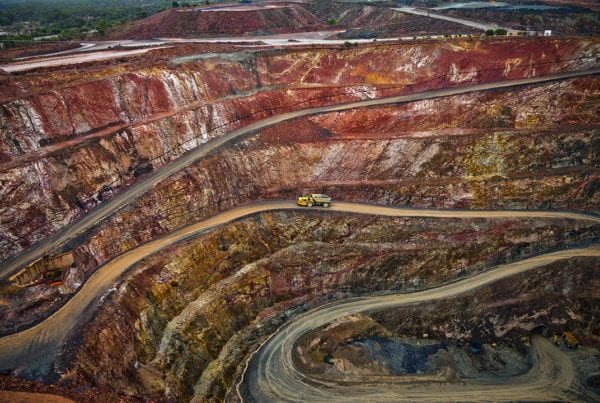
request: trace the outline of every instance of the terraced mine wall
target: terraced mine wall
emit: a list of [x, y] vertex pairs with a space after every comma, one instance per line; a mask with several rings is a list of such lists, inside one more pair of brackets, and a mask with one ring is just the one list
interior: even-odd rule
[[[388, 218], [313, 212], [274, 212], [251, 217], [211, 232], [184, 245], [167, 250], [138, 266], [128, 280], [112, 293], [99, 313], [83, 329], [82, 342], [74, 360], [73, 376], [130, 394], [178, 400], [224, 398], [248, 353], [266, 336], [287, 320], [310, 308], [329, 301], [377, 292], [410, 291], [428, 288], [474, 274], [491, 266], [551, 250], [597, 241], [598, 227], [563, 220]], [[590, 336], [585, 328], [599, 301], [593, 296], [595, 259], [580, 259], [569, 263], [555, 274], [552, 268], [520, 276], [516, 289], [512, 279], [467, 296], [425, 307], [375, 315], [376, 319], [395, 333], [414, 337], [429, 333], [432, 338], [465, 342], [475, 335], [488, 342], [510, 343], [536, 326], [547, 324], [549, 332], [573, 329]], [[442, 311], [432, 314], [436, 306]]]
[[[160, 235], [238, 205], [261, 200], [294, 198], [305, 190], [329, 193], [333, 199], [412, 207], [511, 209], [570, 209], [596, 211], [600, 202], [598, 105], [600, 85], [597, 75], [557, 82], [310, 116], [276, 124], [228, 145], [159, 184], [70, 244], [76, 265], [66, 273], [64, 286], [1, 294], [3, 333], [33, 324], [76, 291], [97, 267], [120, 253]], [[63, 227], [186, 152], [249, 122], [295, 109], [459, 85], [595, 67], [599, 44], [597, 40], [453, 41], [441, 44], [381, 45], [354, 48], [281, 50], [195, 56], [177, 60], [95, 67], [77, 76], [52, 71], [13, 77], [3, 88], [0, 113], [1, 251], [4, 260]], [[598, 242], [598, 227], [565, 220], [464, 220], [386, 219], [311, 213], [277, 213], [254, 216], [163, 252], [138, 266], [105, 298], [103, 308], [82, 328], [81, 344], [67, 346], [70, 351], [57, 366], [68, 369], [65, 378], [137, 396], [181, 400], [225, 397], [240, 369], [238, 365], [259, 341], [291, 316], [325, 301], [376, 292], [409, 291], [443, 283], [500, 263], [553, 250]], [[546, 312], [540, 322], [590, 335], [584, 310], [590, 271], [581, 274], [561, 272], [561, 279], [574, 286], [566, 294], [581, 292], [582, 299], [565, 300], [564, 309], [551, 310], [546, 299], [532, 299], [531, 307]], [[482, 327], [475, 320], [462, 329], [443, 330], [441, 321], [412, 324], [408, 330], [461, 338]], [[507, 311], [498, 315], [497, 337], [511, 337], [531, 327], [527, 317], [511, 322]]]
[[[430, 44], [331, 49], [315, 49], [245, 52], [217, 56], [203, 55], [181, 64], [158, 62], [148, 66], [136, 64], [102, 68], [79, 74], [52, 72], [9, 78], [0, 97], [0, 178], [3, 209], [0, 218], [2, 260], [7, 258], [54, 232], [112, 196], [141, 176], [177, 158], [187, 151], [244, 124], [272, 115], [295, 109], [478, 82], [485, 82], [595, 66], [598, 41], [554, 40], [457, 41], [440, 44]], [[530, 110], [489, 105], [477, 126], [492, 127], [543, 126], [561, 117], [545, 107], [556, 86], [529, 94]], [[433, 116], [438, 126], [412, 120], [396, 123], [394, 130], [420, 131], [459, 125], [461, 129], [471, 129], [469, 122], [457, 122], [479, 100], [467, 97], [454, 106], [455, 115], [438, 108], [446, 116]], [[569, 95], [574, 103], [585, 109], [578, 114], [589, 120], [595, 100], [594, 85], [581, 84], [585, 92]], [[436, 108], [433, 101], [411, 105], [417, 115]], [[239, 205], [249, 199], [231, 193]], [[561, 108], [560, 98], [550, 104]], [[559, 122], [573, 126], [567, 118]]]
[[[92, 236], [76, 249], [83, 268], [92, 268], [113, 256], [155, 236], [237, 205], [262, 199], [293, 199], [300, 193], [317, 189], [332, 195], [334, 200], [365, 201], [383, 204], [418, 207], [512, 209], [592, 209], [599, 203], [597, 163], [600, 159], [596, 145], [600, 134], [588, 117], [563, 115], [559, 119], [575, 121], [582, 119], [580, 124], [562, 126], [558, 130], [530, 127], [521, 129], [493, 128], [472, 129], [470, 124], [457, 128], [443, 128], [461, 125], [447, 116], [449, 102], [467, 106], [456, 111], [462, 119], [484, 120], [484, 127], [499, 117], [485, 114], [484, 109], [515, 109], [513, 120], [522, 109], [533, 108], [525, 101], [538, 102], [540, 92], [557, 95], [564, 88], [566, 99], [596, 79], [583, 79], [564, 84], [550, 84], [545, 87], [488, 94], [469, 95], [439, 102], [423, 101], [404, 106], [337, 113], [296, 120], [264, 130], [258, 135], [226, 148], [167, 180], [100, 226]], [[551, 109], [541, 108], [536, 113], [545, 113], [542, 119], [549, 121], [557, 116]]]

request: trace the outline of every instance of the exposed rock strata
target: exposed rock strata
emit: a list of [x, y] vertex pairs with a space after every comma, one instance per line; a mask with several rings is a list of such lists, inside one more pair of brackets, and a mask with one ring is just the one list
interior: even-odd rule
[[475, 339], [490, 342], [501, 340], [512, 340], [520, 334], [539, 328], [551, 334], [561, 335], [565, 330], [573, 331], [588, 345], [597, 346], [600, 342], [598, 336], [600, 328], [595, 316], [600, 306], [600, 300], [597, 294], [599, 280], [594, 274], [599, 260], [587, 257], [554, 263], [543, 268], [532, 274], [524, 274], [499, 282], [493, 286], [443, 301], [435, 301], [425, 305], [376, 314], [374, 318], [399, 335], [420, 336], [427, 333], [434, 338], [457, 340], [465, 342]]
[[[74, 292], [96, 267], [117, 254], [163, 233], [204, 218], [229, 207], [262, 198], [294, 198], [298, 192], [320, 189], [340, 199], [419, 207], [514, 209], [533, 208], [592, 209], [600, 204], [598, 169], [600, 162], [597, 145], [600, 133], [593, 127], [595, 116], [590, 106], [597, 97], [594, 79], [581, 79], [568, 82], [525, 89], [457, 96], [435, 101], [422, 101], [403, 105], [335, 113], [293, 120], [264, 130], [256, 136], [225, 149], [166, 181], [97, 228], [90, 238], [76, 248], [77, 269], [69, 272], [65, 286], [58, 289], [40, 285], [35, 293], [6, 295], [7, 311], [15, 304], [22, 308], [5, 317], [5, 331], [26, 324], [64, 300], [64, 295]], [[549, 92], [569, 107], [542, 108], [539, 98]], [[520, 128], [519, 117], [526, 121], [528, 116], [536, 116], [536, 122]], [[107, 189], [97, 197], [109, 197], [113, 190]], [[39, 304], [43, 300], [54, 300], [53, 304]]]
[[[262, 199], [295, 197], [300, 191], [321, 190], [340, 199], [419, 207], [470, 208], [551, 208], [595, 210], [600, 203], [598, 105], [599, 79], [591, 77], [563, 82], [314, 116], [282, 123], [226, 147], [162, 183], [73, 243], [77, 265], [61, 289], [37, 288], [27, 294], [3, 289], [3, 321], [10, 331], [38, 320], [50, 307], [37, 310], [41, 302], [72, 293], [103, 262], [154, 237], [236, 205]], [[90, 77], [71, 78], [57, 72], [30, 77], [16, 77], [10, 85], [28, 96], [4, 96], [0, 111], [1, 255], [4, 260], [72, 221], [150, 171], [172, 161], [187, 150], [249, 122], [292, 109], [470, 83], [521, 77], [595, 65], [598, 41], [551, 40], [547, 41], [449, 42], [437, 47], [429, 44], [338, 49], [323, 48], [201, 56], [153, 65], [99, 69]], [[133, 395], [158, 398], [224, 397], [241, 361], [255, 343], [296, 312], [334, 297], [430, 287], [519, 257], [598, 240], [599, 229], [570, 221], [464, 220], [389, 219], [318, 214], [269, 213], [241, 221], [179, 247], [173, 247], [142, 264], [106, 298], [102, 310], [89, 322], [69, 375]], [[585, 295], [544, 316], [559, 329], [563, 325], [578, 327], [586, 335]], [[503, 314], [497, 320], [499, 334], [512, 335], [530, 327], [527, 315], [514, 320]], [[584, 291], [588, 270], [580, 276], [561, 271], [561, 279]], [[448, 328], [446, 337], [466, 337], [462, 328]], [[482, 327], [466, 318], [464, 326]], [[410, 326], [423, 332], [425, 323]], [[538, 310], [535, 298], [529, 308]]]
[[[0, 214], [2, 257], [6, 259], [72, 221], [89, 209], [113, 195], [145, 173], [169, 162], [186, 151], [239, 126], [270, 115], [294, 109], [473, 82], [481, 82], [542, 74], [568, 69], [594, 66], [595, 61], [592, 56], [599, 46], [596, 42], [564, 40], [542, 41], [519, 40], [494, 42], [450, 42], [443, 46], [429, 44], [398, 46], [378, 46], [344, 50], [320, 49], [243, 53], [230, 56], [200, 57], [192, 62], [175, 65], [159, 64], [153, 67], [130, 71], [111, 71], [110, 76], [98, 79], [101, 73], [94, 74], [91, 80], [65, 86], [57, 85], [27, 97], [7, 100], [1, 105], [0, 150], [3, 210]], [[530, 110], [513, 111], [504, 106], [490, 106], [485, 120], [473, 123], [478, 127], [499, 125], [545, 126], [543, 119], [558, 116], [551, 110], [543, 110], [545, 94], [537, 94], [530, 94]], [[569, 103], [579, 104], [584, 109], [574, 111], [589, 120], [598, 87], [595, 83], [586, 93], [570, 94]], [[33, 89], [36, 82], [48, 80], [42, 76], [32, 80], [19, 80], [19, 84]], [[416, 104], [420, 108], [431, 108], [435, 101]], [[413, 131], [421, 129], [410, 124], [406, 128]], [[561, 99], [551, 101], [561, 109]]]
[[[300, 214], [280, 212], [260, 215], [228, 226], [201, 237], [181, 247], [169, 250], [141, 265], [130, 278], [111, 295], [103, 309], [86, 328], [83, 344], [75, 361], [76, 375], [129, 393], [185, 399], [192, 396], [195, 386], [202, 393], [223, 393], [253, 337], [276, 326], [279, 313], [291, 306], [317, 304], [327, 299], [380, 291], [421, 289], [443, 283], [500, 262], [594, 238], [598, 228], [582, 228], [578, 224], [554, 220], [543, 222], [515, 220], [458, 220], [398, 219], [313, 213]], [[512, 329], [518, 332], [521, 321], [515, 320]]]
[[[107, 221], [80, 251], [94, 259], [90, 266], [103, 262], [118, 251], [144, 241], [157, 234], [208, 216], [231, 206], [263, 198], [294, 198], [300, 190], [321, 189], [340, 199], [422, 207], [481, 208], [543, 208], [588, 209], [598, 205], [600, 196], [594, 184], [598, 181], [598, 130], [564, 128], [564, 134], [557, 135], [553, 131], [529, 129], [516, 131], [503, 128], [483, 129], [461, 135], [451, 129], [449, 135], [442, 136], [446, 101], [439, 104], [419, 103], [397, 107], [353, 112], [339, 113], [294, 121], [269, 129], [189, 168], [142, 197], [131, 207]], [[479, 119], [484, 110], [502, 102], [495, 97], [485, 102], [474, 96], [479, 106], [471, 113]], [[416, 131], [401, 117], [416, 114], [415, 109], [425, 115], [412, 120], [421, 131]], [[512, 92], [500, 98], [524, 98], [522, 92]], [[471, 104], [473, 97], [460, 97], [457, 103]], [[373, 128], [368, 125], [373, 118]], [[436, 129], [437, 136], [430, 135]]]
[[[527, 356], [528, 349], [527, 338], [520, 336], [532, 331], [559, 336], [566, 330], [577, 334], [578, 339], [588, 346], [598, 345], [598, 324], [594, 317], [600, 302], [595, 291], [599, 285], [593, 273], [598, 259], [572, 259], [539, 268], [533, 273], [523, 274], [467, 294], [445, 300], [362, 315], [345, 317], [306, 334], [298, 342], [294, 358], [299, 368], [312, 376], [334, 378], [360, 377], [364, 379], [373, 376], [390, 375], [397, 371], [405, 374], [419, 364], [421, 371], [438, 381], [448, 380], [448, 375], [471, 378], [493, 375], [499, 377], [525, 373], [528, 369]], [[485, 346], [479, 354], [465, 354], [472, 340]], [[411, 344], [422, 350], [421, 357], [405, 353]], [[436, 345], [445, 349], [425, 359], [424, 354], [436, 353]]]

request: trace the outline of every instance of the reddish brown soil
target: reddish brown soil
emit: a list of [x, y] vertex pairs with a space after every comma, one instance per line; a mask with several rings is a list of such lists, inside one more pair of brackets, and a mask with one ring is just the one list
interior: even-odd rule
[[221, 10], [217, 9], [202, 11], [202, 8], [173, 9], [158, 13], [140, 21], [135, 22], [113, 33], [112, 37], [121, 38], [190, 37], [228, 35], [242, 35], [252, 33], [284, 33], [327, 29], [327, 26], [304, 8], [295, 4], [284, 6], [257, 8], [243, 8], [232, 10]]
[[44, 394], [24, 392], [0, 391], [0, 401], [4, 401], [14, 403], [36, 403], [42, 401], [46, 403], [69, 403], [74, 401], [67, 398], [60, 396], [48, 394]]
[[54, 89], [78, 84], [84, 81], [99, 79], [121, 74], [125, 71], [134, 71], [149, 66], [158, 66], [163, 65], [162, 60], [174, 57], [212, 53], [222, 53], [238, 51], [239, 47], [235, 45], [203, 43], [189, 43], [175, 46], [152, 50], [142, 55], [138, 55], [118, 60], [101, 60], [74, 65], [33, 69], [25, 72], [18, 72], [4, 75], [0, 74], [0, 103], [8, 100]]

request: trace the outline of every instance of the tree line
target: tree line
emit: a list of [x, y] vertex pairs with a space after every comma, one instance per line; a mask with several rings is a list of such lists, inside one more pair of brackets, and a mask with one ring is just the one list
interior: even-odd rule
[[[0, 30], [9, 34], [0, 36], [0, 40], [6, 48], [34, 43], [34, 38], [45, 38], [51, 40], [66, 40], [83, 38], [88, 33], [97, 33], [101, 35], [112, 27], [128, 21], [142, 19], [157, 12], [173, 7], [172, 0], [20, 0], [0, 0]], [[204, 0], [188, 1], [186, 5], [206, 4]], [[210, 3], [219, 2], [211, 0]]]

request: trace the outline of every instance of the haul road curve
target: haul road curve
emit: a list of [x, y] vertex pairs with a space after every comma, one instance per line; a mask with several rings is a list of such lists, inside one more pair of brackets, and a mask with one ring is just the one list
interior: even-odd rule
[[[74, 297], [52, 316], [35, 326], [20, 333], [0, 338], [0, 370], [19, 368], [40, 375], [48, 373], [55, 355], [85, 312], [95, 306], [94, 302], [110, 288], [127, 269], [143, 258], [167, 246], [241, 217], [265, 211], [297, 208], [294, 202], [268, 202], [239, 207], [160, 237], [119, 256], [106, 264], [93, 274]], [[415, 101], [478, 91], [483, 91], [564, 79], [600, 73], [600, 69], [594, 69], [519, 80], [514, 80], [438, 90], [412, 94], [295, 111], [274, 116], [233, 131], [190, 152], [174, 162], [160, 169], [74, 223], [3, 264], [0, 270], [0, 278], [7, 277], [25, 264], [58, 248], [100, 222], [108, 216], [134, 200], [160, 181], [177, 172], [229, 142], [258, 130], [295, 117], [365, 107]], [[600, 218], [583, 214], [565, 212], [495, 211], [446, 211], [405, 209], [337, 202], [330, 210], [349, 213], [448, 218], [465, 217], [509, 218], [514, 217], [559, 217], [599, 222]], [[422, 294], [422, 298], [443, 298], [457, 292], [465, 292], [453, 287], [461, 287], [466, 291], [507, 276], [515, 267], [528, 270], [549, 262], [575, 256], [600, 256], [600, 245], [553, 253], [506, 266], [496, 268], [482, 284], [472, 282], [477, 279], [472, 278], [436, 291], [443, 294]], [[523, 393], [542, 384], [547, 385], [548, 377], [543, 377], [544, 371], [530, 373], [531, 382], [521, 379]], [[278, 392], [263, 390], [262, 373], [257, 373], [256, 384], [249, 377], [247, 387], [256, 398]], [[553, 378], [550, 386], [543, 386], [544, 397], [550, 395], [556, 386], [566, 382], [565, 377]], [[397, 302], [379, 302], [360, 308], [352, 308], [360, 311], [394, 306]], [[260, 355], [250, 365], [262, 365]], [[472, 400], [463, 390], [463, 399]], [[446, 401], [449, 396], [434, 394]]]
[[358, 402], [437, 401], [567, 401], [578, 395], [577, 387], [573, 385], [574, 371], [572, 363], [561, 351], [539, 335], [532, 336], [532, 368], [527, 374], [511, 378], [492, 378], [454, 382], [433, 381], [404, 381], [402, 377], [374, 377], [370, 379], [344, 378], [339, 380], [313, 378], [300, 372], [294, 364], [293, 353], [297, 349], [295, 344], [304, 334], [345, 316], [362, 312], [377, 311], [451, 297], [491, 284], [496, 281], [563, 259], [575, 256], [600, 256], [600, 244], [588, 248], [555, 252], [509, 264], [497, 266], [481, 274], [440, 287], [413, 293], [351, 299], [321, 307], [299, 317], [282, 327], [267, 340], [248, 361], [242, 379], [242, 383], [237, 385], [237, 395], [244, 402], [294, 402], [347, 401]]
[[[24, 331], [0, 338], [0, 370], [19, 368], [36, 375], [44, 375], [71, 331], [80, 321], [86, 311], [93, 307], [95, 302], [113, 285], [126, 270], [142, 259], [166, 247], [237, 219], [258, 213], [277, 210], [291, 210], [310, 211], [308, 207], [298, 207], [294, 201], [274, 201], [241, 206], [167, 234], [122, 254], [99, 268], [65, 305], [44, 321]], [[481, 211], [429, 210], [398, 208], [345, 202], [337, 202], [328, 209], [313, 208], [322, 211], [406, 217], [465, 218], [513, 218], [517, 217], [574, 219], [594, 225], [600, 222], [600, 217], [569, 212], [549, 211]], [[486, 274], [441, 288], [426, 292], [422, 298], [440, 298], [475, 288], [520, 271], [528, 270], [549, 262], [574, 256], [600, 256], [600, 245], [595, 245], [590, 247], [560, 251], [500, 267]], [[387, 300], [374, 300], [366, 309], [383, 308], [391, 303]]]
[[496, 82], [434, 90], [405, 95], [359, 101], [342, 104], [304, 109], [280, 114], [252, 123], [206, 143], [202, 146], [192, 150], [173, 162], [155, 171], [147, 177], [124, 190], [113, 198], [94, 209], [77, 221], [65, 227], [53, 235], [34, 245], [28, 249], [0, 264], [0, 280], [15, 273], [21, 268], [31, 262], [55, 251], [72, 239], [82, 234], [87, 230], [136, 199], [158, 183], [230, 142], [264, 128], [269, 127], [281, 122], [304, 116], [359, 108], [417, 101], [480, 91], [484, 91], [572, 78], [576, 77], [600, 74], [599, 68], [521, 79]]

